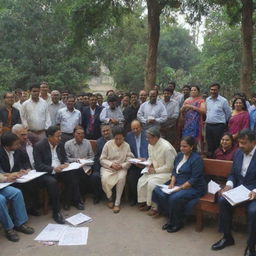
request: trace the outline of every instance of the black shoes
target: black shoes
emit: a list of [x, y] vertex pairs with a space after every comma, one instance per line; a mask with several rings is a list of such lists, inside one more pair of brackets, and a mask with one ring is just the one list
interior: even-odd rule
[[93, 200], [93, 204], [98, 204], [100, 201], [101, 200], [100, 197], [94, 197]]
[[162, 226], [162, 230], [166, 230], [172, 228], [171, 224], [169, 223], [167, 223]]
[[5, 234], [7, 239], [10, 241], [14, 242], [18, 242], [19, 241], [19, 237], [18, 234], [13, 230], [15, 229], [11, 229], [9, 230], [5, 230]]
[[244, 256], [256, 256], [255, 248], [251, 248], [247, 247], [245, 251]]
[[54, 219], [56, 223], [61, 224], [65, 224], [65, 220], [63, 216], [59, 211], [58, 213], [54, 213], [53, 215], [53, 219]]
[[79, 210], [84, 210], [85, 208], [83, 203], [81, 202], [77, 202], [79, 203], [75, 203], [74, 206]]
[[27, 211], [29, 215], [36, 216], [41, 216], [41, 212], [38, 210], [34, 208], [29, 208]]
[[181, 225], [179, 226], [171, 226], [166, 229], [168, 233], [174, 233], [180, 230], [183, 226]]
[[33, 228], [28, 226], [24, 224], [21, 225], [17, 227], [14, 227], [15, 230], [22, 233], [27, 234], [32, 234], [34, 233], [34, 229]]
[[224, 237], [214, 244], [212, 245], [211, 249], [214, 250], [219, 250], [223, 249], [228, 246], [234, 245], [235, 242], [234, 241], [233, 237], [231, 236], [228, 238], [226, 238]]

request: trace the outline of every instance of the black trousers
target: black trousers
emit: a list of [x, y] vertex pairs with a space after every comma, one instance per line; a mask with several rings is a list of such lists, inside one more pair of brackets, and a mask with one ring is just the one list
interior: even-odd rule
[[[232, 222], [233, 210], [234, 208], [225, 198], [221, 197], [219, 199], [219, 207], [220, 211], [219, 220], [219, 231], [225, 234], [230, 234], [232, 229]], [[255, 246], [256, 242], [256, 202], [254, 199], [253, 201], [249, 201], [244, 204], [247, 210], [248, 224], [248, 237], [247, 244], [249, 248], [253, 248]]]
[[90, 176], [90, 186], [94, 197], [100, 199], [103, 197], [104, 193], [102, 189], [101, 177], [99, 172], [93, 171], [93, 172]]
[[226, 126], [226, 125], [222, 123], [212, 124], [207, 123], [206, 126], [206, 139], [208, 147], [208, 152], [212, 154], [213, 154], [215, 150], [219, 147], [221, 138], [225, 130]]
[[127, 183], [128, 187], [129, 199], [132, 201], [136, 201], [137, 203], [137, 186], [138, 180], [142, 175], [141, 176], [141, 171], [142, 169], [134, 165], [133, 165], [129, 168], [127, 176]]

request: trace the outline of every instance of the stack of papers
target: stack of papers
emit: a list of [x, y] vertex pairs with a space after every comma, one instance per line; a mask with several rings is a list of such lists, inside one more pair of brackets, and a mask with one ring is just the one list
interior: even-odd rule
[[69, 166], [63, 169], [62, 172], [64, 172], [78, 169], [86, 165], [93, 165], [94, 161], [91, 159], [79, 159], [78, 162], [73, 162], [69, 164]]
[[215, 182], [211, 180], [208, 184], [208, 193], [215, 194], [221, 189], [220, 185]]
[[247, 188], [242, 185], [239, 186], [227, 191], [222, 194], [225, 199], [233, 206], [235, 205], [243, 202], [249, 200], [249, 194], [251, 191], [247, 189]]
[[127, 161], [133, 164], [139, 164], [143, 165], [148, 166], [151, 164], [149, 161], [145, 161], [140, 159], [134, 158], [132, 158]]
[[162, 191], [167, 194], [170, 194], [179, 190], [179, 186], [175, 186], [171, 189], [170, 190], [169, 185], [160, 185]]
[[35, 239], [37, 241], [50, 242], [48, 241], [58, 242], [59, 245], [85, 245], [87, 244], [89, 227], [78, 227], [80, 228], [75, 227], [71, 227], [66, 225], [54, 224], [48, 224]]
[[82, 213], [77, 213], [79, 214], [73, 215], [73, 216], [66, 219], [66, 221], [75, 226], [76, 226], [83, 223], [87, 222], [91, 222], [92, 220], [92, 218]]
[[25, 183], [30, 181], [43, 175], [47, 173], [45, 172], [37, 172], [36, 170], [32, 170], [30, 171], [26, 174], [16, 180], [15, 182], [20, 183]]

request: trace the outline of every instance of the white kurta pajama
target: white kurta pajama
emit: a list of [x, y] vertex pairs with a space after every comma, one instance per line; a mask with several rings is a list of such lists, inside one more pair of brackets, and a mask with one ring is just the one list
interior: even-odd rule
[[[104, 145], [100, 159], [101, 166], [101, 178], [103, 191], [106, 193], [108, 199], [111, 199], [112, 195], [112, 189], [116, 184], [116, 195], [115, 206], [119, 206], [126, 179], [127, 171], [130, 166], [128, 159], [134, 157], [130, 149], [130, 145], [124, 142], [118, 147], [115, 143], [114, 138]], [[120, 164], [123, 168], [121, 170], [117, 171], [111, 168], [111, 165], [114, 163]]]
[[152, 206], [152, 193], [156, 185], [160, 185], [166, 182], [170, 179], [173, 166], [174, 160], [177, 154], [173, 146], [167, 141], [164, 139], [160, 138], [155, 145], [148, 145], [149, 158], [148, 161], [152, 164], [154, 168], [156, 173], [152, 174], [146, 173], [138, 180], [137, 191], [138, 189], [138, 203], [146, 202], [148, 206]]

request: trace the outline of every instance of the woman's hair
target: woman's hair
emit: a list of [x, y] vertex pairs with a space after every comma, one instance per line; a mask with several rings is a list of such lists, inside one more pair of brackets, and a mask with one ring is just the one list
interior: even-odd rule
[[124, 129], [121, 127], [115, 126], [117, 127], [113, 127], [112, 130], [112, 134], [114, 138], [116, 135], [121, 135], [125, 136]]
[[198, 91], [200, 94], [200, 87], [197, 85], [191, 85], [190, 88], [192, 89], [194, 86]]
[[239, 100], [241, 100], [243, 105], [243, 110], [246, 111], [247, 111], [247, 107], [246, 102], [244, 98], [239, 98], [241, 97], [237, 98], [233, 101], [232, 105], [232, 109], [234, 110], [236, 101]]
[[235, 142], [233, 137], [232, 134], [231, 134], [227, 132], [226, 132], [222, 135], [221, 140], [224, 136], [228, 136], [230, 139], [232, 143], [232, 147], [233, 147]]
[[196, 142], [194, 138], [195, 137], [189, 136], [186, 136], [182, 137], [181, 141], [185, 141], [189, 146], [191, 146], [193, 151], [196, 151]]

